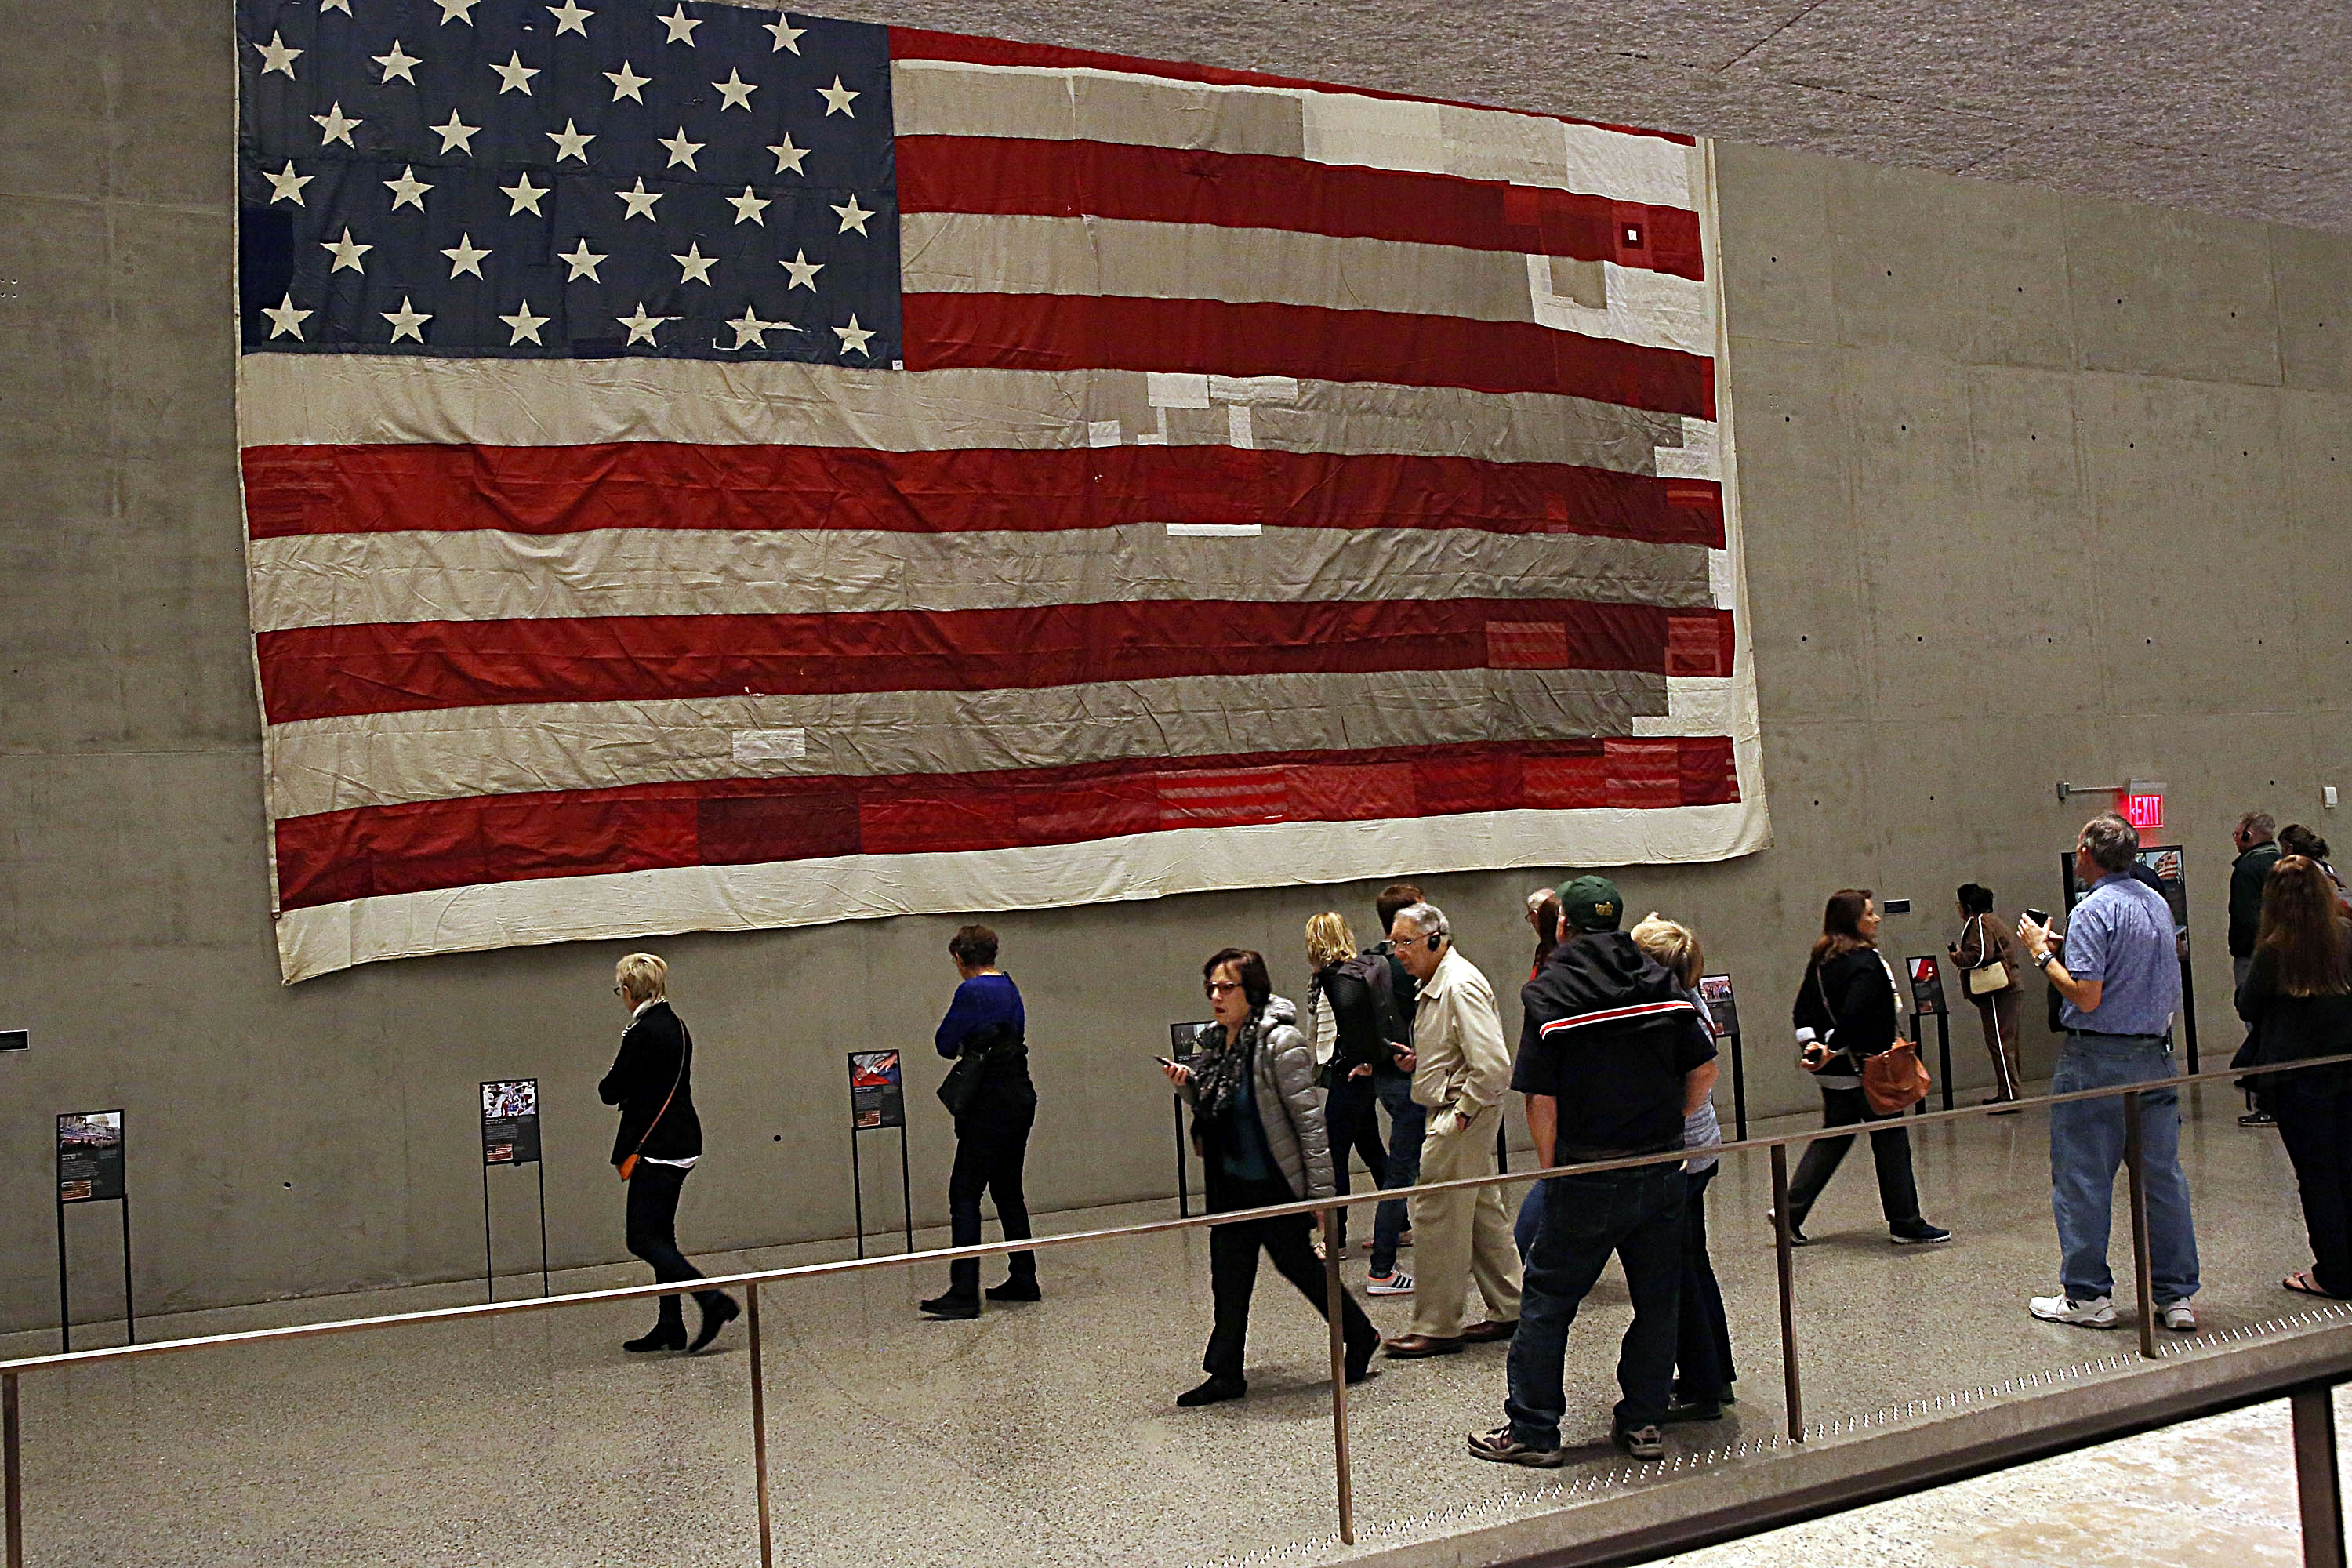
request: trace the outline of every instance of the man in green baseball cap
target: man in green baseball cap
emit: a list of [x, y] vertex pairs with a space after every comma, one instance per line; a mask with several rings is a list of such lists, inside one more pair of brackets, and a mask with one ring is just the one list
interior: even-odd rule
[[1565, 921], [1573, 932], [1615, 931], [1621, 928], [1623, 902], [1621, 892], [1612, 881], [1601, 876], [1586, 874], [1562, 884], [1557, 891]]

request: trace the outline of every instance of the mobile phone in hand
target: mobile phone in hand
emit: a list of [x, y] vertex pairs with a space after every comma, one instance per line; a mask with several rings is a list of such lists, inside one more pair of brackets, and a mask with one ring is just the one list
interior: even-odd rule
[[2048, 911], [2029, 907], [2024, 911], [2026, 917], [2037, 925], [2047, 929], [2051, 922], [2051, 916]]

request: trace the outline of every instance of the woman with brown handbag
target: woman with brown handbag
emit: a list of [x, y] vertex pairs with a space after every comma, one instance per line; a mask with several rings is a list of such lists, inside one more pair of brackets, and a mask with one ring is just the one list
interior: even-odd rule
[[[1831, 896], [1825, 910], [1822, 936], [1814, 944], [1792, 1014], [1804, 1066], [1814, 1074], [1823, 1100], [1825, 1125], [1832, 1128], [1881, 1122], [1870, 1136], [1884, 1215], [1896, 1244], [1914, 1245], [1948, 1242], [1951, 1233], [1921, 1218], [1906, 1131], [1900, 1112], [1875, 1113], [1864, 1092], [1864, 1062], [1894, 1047], [1899, 1037], [1900, 1006], [1894, 975], [1874, 944], [1880, 919], [1870, 889], [1844, 889]], [[1790, 1240], [1804, 1245], [1803, 1221], [1854, 1140], [1852, 1134], [1817, 1139], [1809, 1145], [1789, 1188]]]
[[[614, 1062], [598, 1087], [601, 1100], [622, 1112], [610, 1161], [627, 1185], [626, 1245], [630, 1252], [650, 1265], [660, 1283], [704, 1278], [681, 1254], [675, 1240], [676, 1212], [684, 1183], [702, 1153], [702, 1132], [690, 1091], [691, 1037], [667, 1001], [667, 963], [656, 954], [632, 952], [616, 963], [614, 993], [632, 1013]], [[734, 1299], [716, 1289], [696, 1292], [702, 1320], [689, 1346], [677, 1296], [662, 1296], [655, 1329], [623, 1347], [633, 1352], [701, 1350], [740, 1311]]]
[[1970, 882], [1957, 889], [1958, 909], [1965, 923], [1959, 940], [1947, 949], [1961, 976], [1965, 994], [1977, 1009], [1994, 1070], [1995, 1093], [1983, 1103], [2000, 1105], [2019, 1099], [2018, 1016], [2021, 994], [2021, 969], [2014, 934], [1992, 918], [1994, 896], [1990, 889]]

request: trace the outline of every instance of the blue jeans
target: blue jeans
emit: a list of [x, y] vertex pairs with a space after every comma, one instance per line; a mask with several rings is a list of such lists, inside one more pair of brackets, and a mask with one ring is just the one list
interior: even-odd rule
[[[2061, 1283], [2066, 1295], [2078, 1302], [2113, 1295], [2114, 1282], [2107, 1258], [2115, 1175], [2125, 1158], [2125, 1102], [2119, 1098], [2058, 1104], [2050, 1110], [2053, 1207], [2062, 1251]], [[2200, 1287], [2188, 1185], [2179, 1158], [2179, 1110], [2177, 1090], [2167, 1087], [2140, 1096], [2141, 1131], [2153, 1293], [2158, 1306], [2189, 1300]], [[2170, 1079], [2176, 1076], [2168, 1037], [2090, 1035], [2069, 1032], [2050, 1086], [2053, 1094]]]
[[[1376, 1073], [1373, 1085], [1379, 1101], [1388, 1110], [1391, 1121], [1389, 1148], [1382, 1187], [1393, 1189], [1412, 1186], [1418, 1180], [1427, 1110], [1411, 1099], [1411, 1076], [1398, 1072]], [[1378, 1205], [1369, 1272], [1381, 1277], [1393, 1273], [1402, 1236], [1409, 1223], [1407, 1201], [1391, 1198]]]
[[1521, 1318], [1508, 1352], [1507, 1412], [1515, 1438], [1537, 1449], [1557, 1448], [1565, 1405], [1563, 1366], [1568, 1335], [1579, 1308], [1613, 1252], [1622, 1265], [1634, 1315], [1622, 1341], [1617, 1373], [1623, 1397], [1614, 1409], [1615, 1425], [1620, 1431], [1660, 1423], [1666, 1415], [1675, 1364], [1687, 1184], [1678, 1164], [1660, 1164], [1612, 1172], [1546, 1178], [1540, 1222], [1526, 1264]]

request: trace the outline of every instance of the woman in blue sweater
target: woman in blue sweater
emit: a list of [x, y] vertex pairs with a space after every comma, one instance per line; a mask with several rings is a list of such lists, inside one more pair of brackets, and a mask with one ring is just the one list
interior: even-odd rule
[[[1027, 1068], [1024, 1009], [1015, 983], [995, 967], [999, 943], [992, 929], [974, 923], [961, 928], [948, 944], [961, 981], [934, 1039], [940, 1056], [952, 1062], [963, 1058], [980, 1058], [980, 1083], [955, 1120], [958, 1142], [949, 1191], [952, 1246], [973, 1246], [982, 1241], [981, 1199], [984, 1191], [992, 1197], [1006, 1240], [1025, 1239], [1032, 1234], [1021, 1182], [1026, 1144], [1034, 1119], [1037, 1098]], [[950, 1285], [946, 1294], [920, 1302], [921, 1310], [934, 1318], [975, 1319], [982, 1310], [978, 1259], [952, 1261]], [[988, 1299], [999, 1301], [1039, 1300], [1034, 1252], [1011, 1254], [1006, 1282], [985, 1291]]]

